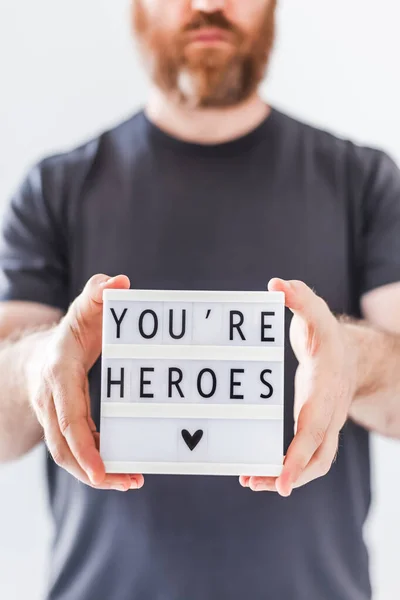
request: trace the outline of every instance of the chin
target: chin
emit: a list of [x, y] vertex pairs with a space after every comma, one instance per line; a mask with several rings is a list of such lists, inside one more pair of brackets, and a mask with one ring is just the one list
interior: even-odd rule
[[181, 104], [193, 109], [198, 108], [210, 109], [215, 108], [226, 108], [234, 106], [244, 100], [240, 93], [241, 90], [233, 86], [231, 87], [223, 85], [219, 85], [204, 74], [197, 73], [196, 75], [187, 71], [181, 73], [178, 79], [178, 85], [177, 87], [179, 100]]
[[237, 53], [236, 49], [229, 44], [219, 44], [207, 46], [200, 44], [191, 44], [185, 49], [184, 56], [188, 68], [195, 68], [195, 69], [212, 67], [224, 69], [230, 61], [235, 58]]

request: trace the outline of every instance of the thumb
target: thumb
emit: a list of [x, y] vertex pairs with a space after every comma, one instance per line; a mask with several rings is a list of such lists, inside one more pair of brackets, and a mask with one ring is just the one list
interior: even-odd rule
[[285, 306], [290, 309], [293, 314], [301, 318], [308, 324], [317, 327], [323, 327], [327, 314], [327, 306], [324, 300], [302, 281], [296, 280], [287, 281], [279, 278], [274, 278], [269, 281], [268, 288], [269, 291], [281, 291], [285, 293]]
[[65, 324], [73, 335], [83, 353], [83, 361], [89, 370], [101, 353], [102, 335], [103, 297], [104, 289], [130, 289], [130, 282], [128, 277], [124, 275], [119, 275], [111, 278], [103, 274], [97, 274], [89, 279], [81, 293], [72, 303], [65, 317]]

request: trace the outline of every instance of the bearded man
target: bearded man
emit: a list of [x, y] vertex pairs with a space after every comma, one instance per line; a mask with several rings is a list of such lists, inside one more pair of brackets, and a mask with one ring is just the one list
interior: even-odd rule
[[[43, 160], [32, 169], [7, 207], [1, 240], [0, 331], [3, 342], [0, 352], [0, 460], [7, 461], [22, 455], [45, 438], [49, 452], [46, 460], [50, 503], [55, 523], [48, 600], [370, 600], [368, 556], [362, 533], [370, 502], [369, 430], [400, 438], [400, 173], [391, 159], [381, 151], [356, 145], [297, 121], [265, 103], [258, 93], [274, 43], [276, 0], [132, 0], [132, 25], [152, 83], [146, 107], [127, 121], [74, 150]], [[287, 308], [293, 312], [285, 365], [286, 455], [282, 473], [278, 478], [186, 476], [106, 474], [98, 449], [102, 290], [130, 287], [147, 289], [284, 290]]]

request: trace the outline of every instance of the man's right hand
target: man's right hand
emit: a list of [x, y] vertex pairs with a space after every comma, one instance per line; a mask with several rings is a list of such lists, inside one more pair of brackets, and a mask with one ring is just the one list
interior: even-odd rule
[[104, 289], [129, 289], [130, 283], [126, 276], [120, 275], [111, 279], [105, 275], [95, 275], [88, 282], [82, 292], [71, 305], [67, 313], [56, 327], [50, 331], [44, 346], [45, 350], [44, 354], [33, 361], [29, 368], [30, 401], [43, 430], [47, 446], [55, 462], [85, 484], [100, 489], [113, 489], [123, 491], [142, 487], [144, 482], [143, 475], [106, 474], [104, 464], [99, 453], [99, 434], [91, 416], [88, 377], [88, 372], [100, 355], [102, 344], [102, 321], [103, 305], [102, 294]]

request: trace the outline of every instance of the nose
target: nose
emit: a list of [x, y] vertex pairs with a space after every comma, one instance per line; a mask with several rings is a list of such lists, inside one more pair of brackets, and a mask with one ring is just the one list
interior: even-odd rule
[[224, 9], [227, 0], [192, 0], [192, 8], [199, 11], [206, 12], [213, 12]]

